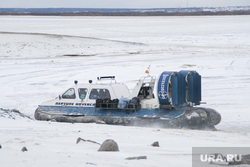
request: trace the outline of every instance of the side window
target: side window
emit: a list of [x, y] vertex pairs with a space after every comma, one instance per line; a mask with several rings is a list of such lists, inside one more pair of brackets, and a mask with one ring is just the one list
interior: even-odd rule
[[78, 91], [80, 100], [81, 99], [85, 99], [87, 93], [87, 89], [85, 88], [79, 88]]
[[111, 97], [110, 98], [110, 94], [108, 90], [109, 89], [92, 89], [90, 95], [90, 97], [88, 98], [93, 99], [110, 99]]
[[67, 90], [62, 96], [62, 98], [67, 99], [75, 99], [76, 98], [75, 93], [75, 89], [73, 88], [71, 88]]

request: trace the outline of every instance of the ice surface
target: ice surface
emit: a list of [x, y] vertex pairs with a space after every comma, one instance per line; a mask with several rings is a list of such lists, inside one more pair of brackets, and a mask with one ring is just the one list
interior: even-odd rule
[[[249, 147], [250, 123], [249, 103], [250, 99], [250, 16], [213, 16], [179, 17], [56, 17], [0, 16], [0, 108], [11, 109], [15, 108], [32, 118], [36, 108], [41, 102], [52, 99], [72, 85], [74, 80], [81, 82], [86, 82], [90, 79], [95, 81], [97, 76], [108, 75], [115, 75], [118, 81], [126, 83], [132, 89], [147, 67], [151, 65], [151, 75], [159, 75], [164, 71], [197, 70], [202, 76], [202, 101], [208, 103], [203, 106], [213, 108], [222, 114], [222, 122], [216, 127], [219, 131], [174, 130], [156, 128], [128, 127], [91, 124], [73, 124], [49, 122], [42, 122], [24, 119], [13, 120], [0, 117], [0, 143], [2, 147], [0, 150], [1, 164], [11, 167], [20, 166], [135, 166], [161, 166], [165, 164], [169, 166], [191, 166], [191, 148], [196, 146]], [[120, 153], [103, 153], [97, 152], [98, 146], [88, 143], [75, 144], [78, 137], [96, 141], [100, 143], [109, 138], [113, 139], [119, 144]], [[124, 159], [133, 156], [147, 156], [147, 160], [139, 160], [129, 161]], [[159, 141], [161, 147], [155, 148], [150, 146], [154, 141]], [[20, 152], [25, 145], [29, 151]]]

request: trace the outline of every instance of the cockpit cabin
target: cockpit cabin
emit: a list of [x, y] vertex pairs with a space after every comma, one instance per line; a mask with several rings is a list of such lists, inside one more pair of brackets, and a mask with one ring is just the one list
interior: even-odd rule
[[92, 81], [89, 81], [89, 84], [78, 84], [75, 80], [75, 85], [70, 88], [59, 96], [58, 100], [63, 101], [86, 102], [84, 103], [95, 103], [97, 98], [98, 99], [119, 99], [122, 97], [126, 97], [126, 98], [130, 97], [130, 93], [128, 87], [125, 85], [121, 83], [99, 83], [93, 84]]

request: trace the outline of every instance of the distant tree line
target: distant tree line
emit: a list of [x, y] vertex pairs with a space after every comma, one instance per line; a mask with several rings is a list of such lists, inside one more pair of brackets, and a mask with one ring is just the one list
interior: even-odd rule
[[162, 11], [144, 12], [80, 12], [75, 13], [69, 12], [70, 13], [65, 12], [59, 13], [61, 12], [55, 13], [43, 13], [39, 12], [23, 13], [18, 12], [16, 13], [0, 12], [0, 15], [24, 15], [43, 16], [201, 16], [220, 15], [250, 15], [250, 11], [247, 11], [240, 10], [236, 11], [222, 11], [214, 12], [208, 11], [188, 12], [166, 12]]

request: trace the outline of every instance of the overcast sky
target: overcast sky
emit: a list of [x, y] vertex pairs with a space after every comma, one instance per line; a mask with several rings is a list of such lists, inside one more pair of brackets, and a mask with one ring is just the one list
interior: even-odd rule
[[78, 8], [76, 7], [83, 8], [162, 8], [183, 7], [215, 7], [222, 6], [220, 7], [227, 6], [250, 6], [250, 0], [0, 0], [0, 8], [46, 8], [51, 7]]

